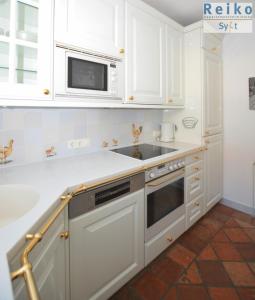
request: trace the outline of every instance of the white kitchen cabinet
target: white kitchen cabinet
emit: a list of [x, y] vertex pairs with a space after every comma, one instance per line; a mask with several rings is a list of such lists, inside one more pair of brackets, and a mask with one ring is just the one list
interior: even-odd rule
[[151, 262], [173, 243], [185, 232], [185, 225], [186, 221], [185, 218], [185, 214], [183, 214], [169, 226], [162, 231], [154, 237], [149, 241], [145, 243], [145, 264], [146, 266]]
[[204, 192], [205, 189], [204, 184], [204, 152], [199, 152], [186, 158], [185, 162], [186, 164], [185, 172], [186, 178], [186, 230], [190, 227], [201, 218], [204, 214], [205, 199]]
[[120, 57], [123, 57], [122, 48], [124, 51], [124, 0], [61, 0], [55, 0], [55, 40], [61, 43], [68, 44], [102, 53]]
[[144, 267], [144, 188], [134, 193], [133, 193], [86, 214], [70, 220], [70, 266], [71, 300], [90, 299], [107, 299]]
[[183, 70], [183, 32], [178, 31], [173, 29], [169, 26], [167, 26], [166, 33], [166, 103], [170, 105], [183, 105], [184, 103], [183, 88], [184, 84], [183, 79], [184, 81]]
[[[64, 219], [64, 214], [61, 214], [38, 245], [34, 248], [29, 257], [33, 267], [33, 272], [37, 288], [38, 288], [40, 299], [45, 300], [68, 300], [69, 298], [68, 290], [69, 286], [68, 267], [68, 241], [60, 237], [61, 233], [65, 232]], [[23, 278], [19, 278], [13, 281], [14, 296], [16, 300], [24, 300], [29, 299], [26, 288], [25, 283]], [[10, 261], [10, 269], [13, 271], [20, 267], [20, 257], [25, 245], [24, 243], [19, 250]]]
[[206, 201], [205, 210], [207, 211], [211, 209], [216, 203], [222, 199], [223, 191], [222, 192], [223, 178], [223, 135], [214, 135], [216, 136], [208, 137], [204, 140], [207, 145], [207, 151], [205, 151], [205, 175], [206, 197]]
[[216, 55], [217, 55], [221, 56], [222, 52], [222, 41], [220, 37], [216, 35], [207, 33], [204, 33], [202, 39], [203, 39], [202, 42], [203, 48], [212, 53]]
[[186, 180], [186, 187], [188, 196], [187, 199], [188, 202], [192, 200], [198, 196], [203, 193], [204, 189], [204, 177], [203, 170], [201, 170], [188, 177]]
[[52, 97], [52, 69], [53, 35], [53, 0], [47, 0], [33, 1], [27, 0], [4, 0], [0, 2], [0, 98], [9, 99], [31, 99], [50, 100]]
[[204, 212], [204, 194], [200, 194], [200, 195], [189, 203], [188, 204], [186, 207], [186, 229], [190, 228], [194, 223], [195, 223], [203, 216]]
[[126, 102], [130, 103], [151, 104], [161, 104], [165, 103], [165, 25], [159, 18], [148, 13], [146, 11], [127, 3], [126, 20], [126, 48], [127, 52], [126, 59]]
[[219, 56], [204, 50], [204, 77], [203, 75], [204, 81], [204, 119], [204, 136], [215, 135], [213, 134], [221, 133], [223, 129], [222, 112], [223, 107], [222, 100], [222, 60]]

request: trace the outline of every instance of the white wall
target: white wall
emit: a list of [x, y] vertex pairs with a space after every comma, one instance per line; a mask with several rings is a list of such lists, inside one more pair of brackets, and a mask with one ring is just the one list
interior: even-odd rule
[[224, 198], [253, 208], [254, 181], [253, 172], [253, 165], [255, 162], [255, 111], [249, 110], [248, 77], [255, 77], [255, 27], [253, 34], [228, 34], [225, 38], [223, 43], [224, 55], [223, 53], [224, 91], [224, 126], [225, 134], [224, 157]]

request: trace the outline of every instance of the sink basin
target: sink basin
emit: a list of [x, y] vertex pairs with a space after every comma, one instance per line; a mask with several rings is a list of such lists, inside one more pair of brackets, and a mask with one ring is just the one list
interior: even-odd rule
[[0, 185], [0, 228], [9, 224], [15, 221], [19, 218], [23, 216], [33, 208], [39, 200], [40, 196], [32, 187], [24, 185], [20, 185]]

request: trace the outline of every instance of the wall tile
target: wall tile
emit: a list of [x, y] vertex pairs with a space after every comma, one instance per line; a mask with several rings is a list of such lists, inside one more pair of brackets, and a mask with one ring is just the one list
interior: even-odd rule
[[[139, 126], [143, 126], [143, 130], [140, 141], [145, 141], [152, 140], [152, 130], [159, 130], [159, 125], [162, 119], [162, 111], [151, 110], [91, 109], [0, 109], [0, 145], [6, 145], [12, 137], [14, 140], [14, 150], [11, 158], [13, 161], [10, 165], [15, 165], [24, 164], [47, 159], [44, 151], [54, 145], [57, 153], [57, 157], [61, 157], [84, 154], [102, 149], [102, 142], [106, 140], [111, 148], [113, 138], [119, 140], [119, 146], [130, 144], [133, 142], [132, 131], [132, 122]], [[68, 149], [67, 144], [68, 140], [77, 139], [82, 138], [90, 138], [90, 146], [82, 149]]]

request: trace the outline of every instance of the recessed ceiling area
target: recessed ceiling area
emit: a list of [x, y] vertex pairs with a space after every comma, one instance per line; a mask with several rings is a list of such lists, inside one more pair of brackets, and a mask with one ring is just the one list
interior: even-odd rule
[[186, 26], [198, 21], [202, 19], [202, 16], [203, 0], [142, 0], [161, 12], [174, 20], [178, 23], [184, 26]]

